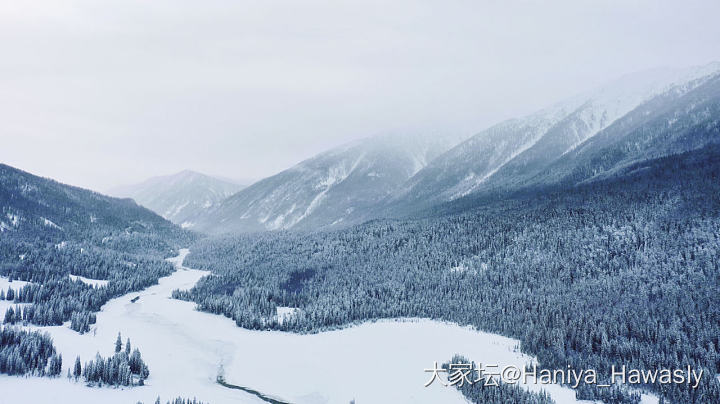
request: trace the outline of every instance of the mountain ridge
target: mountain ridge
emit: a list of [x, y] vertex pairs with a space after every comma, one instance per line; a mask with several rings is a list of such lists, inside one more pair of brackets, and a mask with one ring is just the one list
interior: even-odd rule
[[132, 199], [111, 197], [91, 190], [61, 183], [52, 179], [41, 177], [5, 164], [0, 164], [0, 232], [11, 237], [15, 234], [24, 236], [37, 235], [42, 238], [59, 239], [83, 239], [88, 241], [97, 236], [101, 239], [114, 235], [124, 238], [134, 233], [163, 234], [172, 239], [183, 238], [183, 233], [178, 227], [146, 208], [139, 205]]
[[490, 191], [497, 188], [513, 188], [526, 184], [536, 175], [556, 160], [598, 134], [640, 106], [669, 91], [689, 92], [711, 79], [720, 69], [720, 63], [712, 63], [707, 65], [685, 69], [658, 69], [648, 72], [640, 72], [624, 76], [594, 91], [584, 93], [527, 116], [504, 121], [481, 132], [444, 153], [415, 175], [388, 203], [386, 209], [390, 215], [402, 214], [409, 210], [424, 210], [435, 204], [442, 204], [477, 192]]
[[362, 139], [331, 149], [299, 163], [273, 176], [266, 178], [235, 194], [207, 212], [190, 219], [196, 225], [190, 228], [203, 232], [215, 233], [232, 232], [250, 232], [274, 230], [332, 228], [361, 222], [373, 216], [371, 211], [400, 185], [421, 169], [438, 154], [457, 142], [457, 137], [433, 135], [418, 136], [404, 135], [388, 135]]
[[188, 219], [209, 208], [242, 189], [245, 186], [187, 169], [171, 175], [152, 177], [138, 184], [115, 188], [110, 192], [114, 195], [133, 198], [137, 203], [145, 206], [174, 223], [185, 227], [189, 227]]
[[[373, 137], [352, 142], [318, 154], [270, 177], [263, 179], [184, 220], [184, 227], [207, 233], [258, 232], [280, 230], [326, 230], [357, 224], [372, 219], [406, 217], [457, 200], [478, 200], [472, 195], [500, 193], [567, 182], [583, 169], [578, 160], [600, 161], [604, 148], [610, 150], [633, 136], [646, 142], [661, 142], [660, 138], [680, 143], [678, 135], [649, 118], [662, 116], [662, 111], [674, 108], [678, 120], [696, 121], [702, 118], [692, 110], [696, 102], [709, 102], [720, 97], [714, 86], [720, 70], [720, 62], [703, 66], [681, 69], [657, 69], [629, 74], [596, 89], [562, 101], [529, 115], [503, 121], [461, 141], [458, 137], [394, 135]], [[697, 141], [685, 139], [686, 146], [669, 147], [651, 146], [659, 152], [645, 158], [661, 157], [665, 153], [688, 151], [692, 143], [698, 148], [713, 141], [712, 137], [700, 134]], [[644, 125], [665, 131], [663, 135], [639, 137], [630, 133]], [[696, 100], [687, 94], [698, 94], [707, 92], [706, 98]], [[609, 169], [598, 164], [595, 170]]]

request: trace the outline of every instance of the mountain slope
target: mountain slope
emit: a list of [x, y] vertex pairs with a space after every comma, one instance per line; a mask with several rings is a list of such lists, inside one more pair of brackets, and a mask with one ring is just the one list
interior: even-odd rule
[[158, 233], [170, 235], [181, 233], [177, 227], [149, 210], [139, 206], [133, 200], [109, 197], [92, 191], [62, 184], [52, 180], [36, 176], [0, 163], [0, 231], [5, 235], [22, 234], [27, 238], [37, 234], [46, 237], [56, 234], [63, 237], [80, 238], [89, 238], [91, 234], [100, 234], [107, 236], [113, 233], [122, 232]]
[[[69, 321], [70, 328], [81, 333], [88, 332], [96, 319], [92, 313], [99, 310], [109, 299], [156, 284], [160, 278], [173, 272], [173, 265], [164, 260], [194, 240], [195, 236], [129, 199], [114, 198], [33, 175], [0, 163], [0, 276], [27, 283], [14, 297], [14, 302], [26, 305], [21, 313], [8, 308], [4, 314], [5, 323], [25, 322], [40, 325], [61, 325]], [[92, 287], [96, 280], [101, 281], [102, 287]]]
[[196, 172], [186, 170], [176, 174], [151, 178], [139, 184], [118, 188], [111, 191], [114, 196], [129, 197], [174, 223], [186, 226], [190, 225], [188, 219], [217, 204], [226, 198], [243, 188], [243, 186]]
[[655, 98], [639, 107], [596, 136], [586, 141], [573, 150], [564, 155], [550, 166], [531, 179], [532, 184], [549, 184], [562, 182], [571, 185], [626, 174], [628, 169], [641, 170], [644, 165], [638, 163], [670, 155], [678, 154], [702, 148], [708, 145], [720, 143], [720, 74], [712, 77], [688, 92], [678, 91], [671, 91]]
[[720, 63], [706, 66], [679, 70], [661, 69], [629, 75], [593, 92], [583, 94], [527, 117], [503, 122], [484, 131], [462, 143], [442, 155], [414, 176], [392, 199], [390, 209], [396, 213], [423, 208], [464, 197], [473, 193], [497, 189], [513, 189], [529, 183], [533, 177], [548, 167], [555, 161], [590, 139], [639, 106], [660, 95], [669, 92], [680, 94], [688, 92], [710, 79], [720, 68]]
[[287, 170], [258, 182], [227, 199], [217, 206], [210, 209], [207, 214], [201, 214], [189, 220], [195, 224], [192, 229], [210, 233], [243, 232], [289, 229], [312, 229], [356, 223], [372, 216], [371, 210], [435, 157], [452, 146], [457, 140], [452, 138], [438, 137], [385, 136], [367, 139], [334, 149], [302, 162]]

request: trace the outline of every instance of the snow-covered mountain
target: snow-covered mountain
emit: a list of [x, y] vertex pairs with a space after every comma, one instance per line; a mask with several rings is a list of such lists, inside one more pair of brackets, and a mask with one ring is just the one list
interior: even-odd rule
[[135, 233], [162, 235], [174, 235], [182, 233], [176, 226], [147, 209], [139, 206], [132, 200], [109, 197], [92, 191], [67, 185], [45, 178], [40, 177], [0, 163], [0, 231], [1, 237], [18, 237], [22, 239], [50, 239], [57, 237], [66, 240], [79, 239], [89, 242], [95, 235], [99, 238], [116, 234], [128, 235]]
[[594, 91], [582, 94], [526, 117], [506, 121], [483, 131], [441, 155], [413, 177], [391, 198], [394, 212], [425, 208], [436, 204], [454, 200], [484, 190], [516, 188], [531, 183], [533, 178], [563, 156], [595, 136], [632, 111], [655, 98], [667, 93], [684, 94], [710, 80], [720, 69], [720, 64], [715, 63], [705, 66], [686, 69], [659, 69], [631, 74]]
[[137, 203], [150, 209], [167, 219], [184, 227], [188, 227], [192, 225], [189, 219], [209, 209], [236, 192], [242, 189], [242, 185], [191, 171], [186, 170], [173, 175], [153, 177], [139, 184], [117, 188], [110, 191], [112, 195], [120, 197], [129, 197], [134, 199]]
[[[621, 153], [624, 157], [616, 162], [625, 164], [634, 159], [654, 158], [699, 147], [713, 140], [708, 134], [685, 139], [684, 145], [679, 145], [679, 127], [662, 129], [660, 123], [679, 121], [682, 125], [700, 122], [718, 97], [713, 87], [720, 69], [720, 62], [705, 66], [683, 69], [659, 69], [631, 74], [593, 91], [576, 96], [528, 116], [499, 123], [462, 142], [455, 138], [399, 136], [375, 137], [334, 149], [302, 162], [291, 168], [254, 184], [206, 210], [185, 218], [180, 222], [200, 231], [210, 233], [241, 232], [293, 229], [325, 229], [353, 224], [380, 217], [403, 216], [441, 204], [488, 192], [513, 190], [561, 182], [571, 177], [581, 181], [615, 167], [607, 164], [592, 165], [613, 147], [645, 151]], [[664, 135], [637, 135], [636, 131], [644, 126], [663, 131]], [[621, 143], [632, 138], [643, 144]]]
[[455, 137], [443, 136], [405, 136], [394, 135], [375, 137], [354, 142], [320, 154], [278, 174], [260, 181], [239, 192], [208, 211], [188, 220], [193, 223], [192, 229], [210, 233], [245, 232], [299, 228], [318, 228], [347, 225], [373, 216], [372, 209], [436, 157], [461, 140]]
[[[571, 185], [604, 179], [613, 176], [620, 176], [643, 170], [651, 165], [650, 161], [668, 156], [700, 149], [712, 144], [720, 144], [720, 73], [710, 77], [704, 77], [683, 88], [675, 88], [652, 99], [621, 118], [607, 128], [563, 155], [531, 179], [533, 186], [561, 183]], [[672, 166], [671, 170], [680, 169]]]

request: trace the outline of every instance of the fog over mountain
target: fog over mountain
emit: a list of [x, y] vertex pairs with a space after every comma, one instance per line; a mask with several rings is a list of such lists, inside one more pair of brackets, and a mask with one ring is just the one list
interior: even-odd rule
[[150, 177], [186, 169], [238, 178], [266, 178], [325, 151], [361, 138], [389, 133], [458, 133], [468, 137], [498, 122], [526, 115], [582, 91], [589, 90], [626, 73], [664, 66], [702, 65], [720, 57], [719, 2], [711, 0], [665, 1], [648, 0], [556, 1], [450, 2], [438, 7], [430, 3], [407, 0], [387, 1], [312, 0], [295, 2], [217, 0], [199, 7], [196, 2], [123, 0], [57, 2], [41, 0], [32, 3], [7, 1], [0, 3], [0, 76], [2, 123], [0, 161], [77, 186], [99, 190], [141, 182]]
[[210, 209], [188, 219], [188, 227], [198, 231], [214, 233], [294, 229], [314, 229], [352, 224], [374, 217], [376, 208], [403, 183], [424, 167], [437, 156], [460, 141], [459, 137], [437, 135], [415, 136], [392, 135], [369, 138], [358, 141], [327, 151], [300, 163], [278, 174], [257, 182]]
[[[419, 208], [453, 200], [485, 190], [510, 189], [534, 184], [537, 175], [567, 154], [573, 153], [576, 148], [585, 149], [585, 144], [596, 135], [610, 130], [615, 122], [633, 120], [631, 112], [640, 106], [647, 105], [648, 113], [656, 113], [664, 107], [660, 101], [652, 102], [657, 98], [678, 97], [714, 79], [720, 71], [720, 63], [712, 63], [707, 65], [685, 69], [657, 69], [630, 74], [586, 94], [582, 94], [531, 115], [502, 122], [481, 132], [443, 154], [410, 179], [401, 191], [394, 194], [392, 203], [395, 211], [407, 211], [410, 207]], [[695, 107], [690, 100], [685, 100], [687, 108]]]
[[[424, 136], [381, 136], [355, 142], [320, 154], [278, 174], [260, 181], [224, 201], [185, 220], [185, 225], [201, 232], [216, 233], [298, 229], [321, 229], [342, 227], [376, 218], [412, 215], [444, 203], [485, 194], [548, 185], [576, 177], [581, 166], [585, 171], [604, 154], [610, 153], [638, 136], [633, 130], [642, 123], [650, 125], [652, 120], [679, 121], [686, 125], [698, 125], [702, 120], [702, 107], [710, 108], [718, 98], [715, 86], [720, 68], [720, 62], [684, 69], [661, 68], [626, 75], [595, 90], [575, 96], [530, 115], [499, 123], [461, 142], [460, 137]], [[715, 141], [712, 135], [678, 144], [682, 130], [676, 125], [641, 141], [614, 163], [635, 162], [690, 150]], [[607, 162], [575, 181], [583, 180], [615, 167]]]
[[720, 404], [720, 0], [487, 1], [189, 0], [0, 1], [0, 404], [260, 404], [469, 404]]
[[174, 175], [154, 177], [138, 184], [114, 188], [109, 193], [115, 196], [133, 198], [137, 203], [150, 209], [174, 223], [187, 226], [186, 220], [207, 210], [244, 187], [243, 185], [188, 170], [185, 170]]

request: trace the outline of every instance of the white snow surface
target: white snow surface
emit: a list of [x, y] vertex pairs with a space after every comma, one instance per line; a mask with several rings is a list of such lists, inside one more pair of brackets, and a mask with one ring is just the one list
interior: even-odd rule
[[[0, 276], [0, 289], [7, 293], [8, 288], [12, 288], [17, 293], [21, 288], [30, 283], [25, 281], [15, 280], [13, 282], [9, 282], [9, 278]], [[0, 300], [0, 315], [3, 316], [9, 307], [21, 307], [27, 305], [26, 303], [21, 303], [19, 304], [12, 301], [8, 301], [3, 299], [4, 300]], [[2, 404], [2, 400], [0, 397], [0, 404]], [[3, 319], [0, 317], [0, 321]]]
[[79, 280], [87, 285], [88, 285], [96, 287], [102, 287], [107, 285], [109, 281], [105, 280], [99, 280], [88, 278], [82, 276], [76, 275], [69, 275], [69, 276], [72, 281]]
[[[282, 332], [252, 331], [237, 327], [233, 321], [222, 316], [196, 311], [194, 303], [175, 300], [170, 297], [173, 289], [188, 289], [209, 272], [184, 268], [181, 264], [188, 251], [184, 250], [174, 261], [178, 270], [170, 276], [161, 279], [158, 285], [108, 301], [97, 315], [97, 323], [90, 332], [81, 335], [64, 326], [28, 328], [44, 330], [51, 334], [64, 362], [63, 376], [79, 354], [83, 363], [99, 352], [106, 357], [111, 354], [118, 331], [140, 350], [151, 371], [146, 386], [130, 388], [97, 388], [60, 378], [0, 376], [0, 403], [135, 403], [139, 401], [152, 404], [158, 396], [164, 401], [180, 396], [194, 397], [213, 404], [261, 403], [260, 399], [245, 392], [225, 388], [215, 383], [219, 365], [223, 365], [226, 382], [243, 386], [298, 404], [347, 403], [353, 398], [362, 403], [467, 403], [455, 388], [434, 384], [428, 388], [422, 387], [430, 375], [423, 370], [450, 359], [456, 353], [486, 364], [523, 366], [533, 359], [516, 351], [518, 341], [452, 324], [422, 319], [386, 320], [313, 335], [300, 335]], [[576, 402], [573, 391], [556, 385], [544, 386], [559, 404]], [[541, 386], [531, 385], [536, 392]], [[140, 296], [134, 304], [129, 300]]]
[[43, 217], [41, 217], [45, 226], [46, 226], [57, 229], [62, 230], [62, 227], [59, 226], [55, 224], [55, 223], [48, 219]]
[[[429, 164], [433, 168], [426, 173], [421, 172], [415, 180], [397, 193], [396, 198], [415, 191], [426, 197], [440, 196], [444, 200], [454, 200], [468, 195], [480, 189], [487, 181], [508, 164], [544, 140], [546, 135], [561, 126], [565, 132], [564, 137], [568, 144], [562, 154], [570, 152], [642, 104], [657, 96], [668, 92], [683, 93], [691, 90], [720, 72], [720, 63], [715, 62], [704, 66], [680, 69], [657, 69], [629, 74], [603, 86], [577, 95], [526, 117], [503, 122], [488, 129], [462, 143]], [[414, 186], [426, 187], [428, 183], [440, 183], [439, 189], [433, 189], [433, 195], [423, 195], [427, 191]], [[504, 139], [494, 138], [498, 130], [508, 131], [511, 135]], [[493, 147], [487, 147], [486, 139], [492, 139]], [[418, 184], [418, 179], [425, 180]]]
[[110, 190], [110, 194], [120, 197], [132, 197], [137, 203], [154, 211], [176, 224], [186, 223], [192, 217], [201, 213], [243, 188], [243, 186], [224, 180], [187, 170], [175, 174], [151, 178], [139, 184], [115, 188]]
[[640, 404], [658, 404], [659, 402], [659, 398], [655, 395], [654, 394], [642, 393], [640, 399]]
[[276, 310], [276, 316], [278, 323], [282, 324], [285, 320], [291, 317], [301, 309], [289, 307], [277, 307]]
[[13, 227], [17, 227], [19, 221], [19, 217], [16, 215], [9, 213], [7, 213], [7, 216], [10, 221], [10, 223]]
[[10, 283], [9, 278], [1, 276], [0, 277], [0, 289], [6, 291], [10, 287], [16, 291], [17, 291], [26, 285], [30, 283], [31, 282], [22, 281], [18, 280], [14, 280]]

